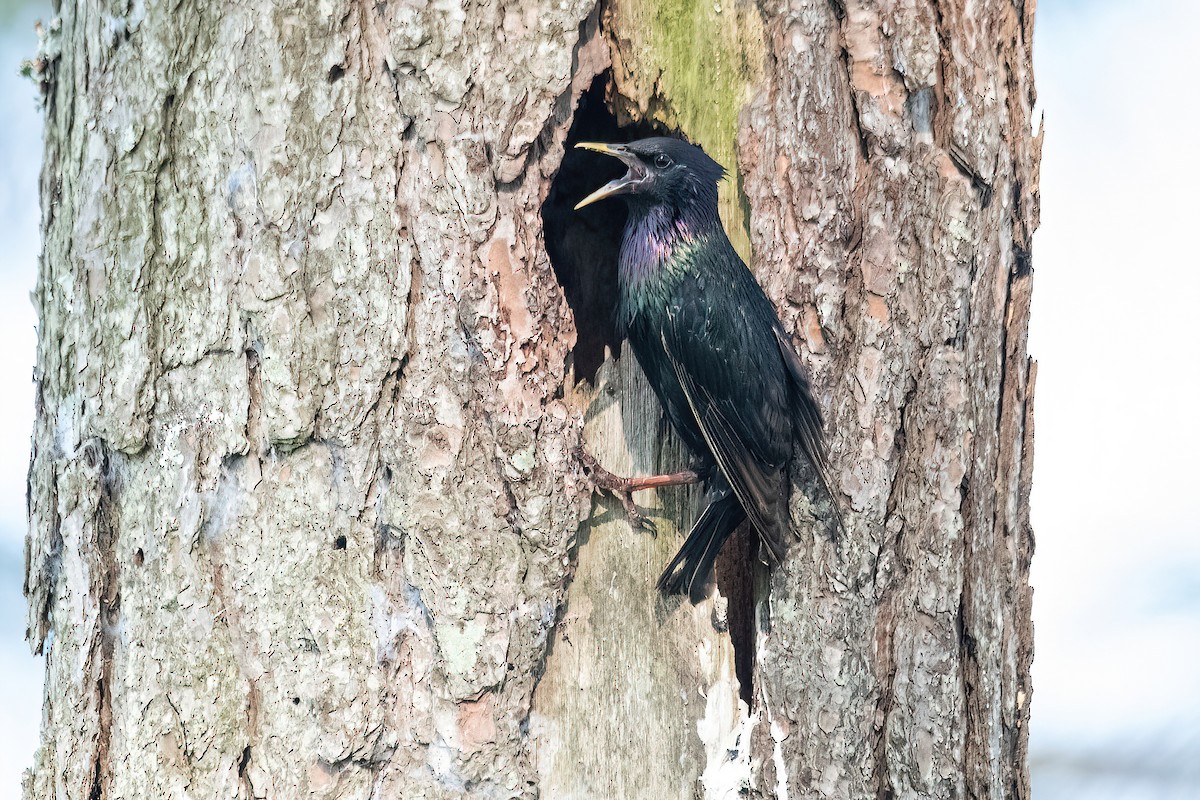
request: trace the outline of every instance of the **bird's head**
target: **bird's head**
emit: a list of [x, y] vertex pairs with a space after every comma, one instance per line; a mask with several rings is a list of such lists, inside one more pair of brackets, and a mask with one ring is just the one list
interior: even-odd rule
[[712, 213], [716, 212], [717, 184], [725, 175], [725, 169], [696, 146], [669, 137], [654, 137], [623, 144], [579, 143], [575, 146], [619, 158], [628, 167], [625, 175], [606, 184], [589, 195], [575, 206], [576, 210], [602, 199], [615, 196], [626, 196], [629, 201], [649, 205], [672, 205], [678, 207], [700, 204], [711, 207]]

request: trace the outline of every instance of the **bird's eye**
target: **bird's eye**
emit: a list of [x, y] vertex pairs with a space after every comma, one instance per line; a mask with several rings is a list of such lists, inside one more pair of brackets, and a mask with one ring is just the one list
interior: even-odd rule
[[658, 154], [656, 157], [654, 162], [656, 167], [660, 169], [664, 169], [672, 165], [672, 160], [665, 154]]

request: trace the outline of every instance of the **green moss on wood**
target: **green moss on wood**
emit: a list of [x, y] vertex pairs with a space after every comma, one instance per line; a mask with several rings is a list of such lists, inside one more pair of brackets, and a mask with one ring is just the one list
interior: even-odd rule
[[761, 76], [765, 48], [759, 11], [749, 2], [730, 0], [615, 0], [608, 10], [606, 25], [613, 48], [616, 89], [624, 104], [619, 110], [635, 119], [644, 119], [677, 129], [729, 169], [730, 177], [721, 187], [720, 202], [721, 213], [736, 249], [749, 261], [748, 223], [740, 196], [736, 151], [739, 114]]

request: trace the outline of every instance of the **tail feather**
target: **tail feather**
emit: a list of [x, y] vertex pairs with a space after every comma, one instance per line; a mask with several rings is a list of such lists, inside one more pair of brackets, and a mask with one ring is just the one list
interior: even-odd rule
[[697, 604], [711, 594], [713, 581], [713, 566], [717, 555], [727, 539], [746, 518], [746, 514], [733, 492], [727, 489], [704, 510], [685, 542], [658, 580], [657, 587], [664, 595], [687, 594], [692, 604]]

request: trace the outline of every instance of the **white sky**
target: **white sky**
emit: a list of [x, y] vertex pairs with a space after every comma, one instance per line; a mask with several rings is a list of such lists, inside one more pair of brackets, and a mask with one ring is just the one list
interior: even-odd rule
[[1038, 543], [1033, 565], [1036, 650], [1033, 670], [1032, 743], [1035, 798], [1200, 798], [1200, 467], [1200, 427], [1195, 409], [1200, 380], [1196, 325], [1200, 322], [1200, 256], [1195, 243], [1200, 174], [1195, 151], [1200, 135], [1194, 60], [1200, 52], [1200, 3], [1184, 0], [1081, 2], [1042, 0], [1035, 27], [1035, 71], [1046, 132], [1042, 173], [1042, 226], [1034, 245], [1035, 286], [1030, 351], [1039, 360], [1033, 518]]
[[[1042, 226], [1034, 242], [1035, 283], [1031, 353], [1040, 361], [1033, 517], [1038, 540], [1034, 564], [1036, 644], [1032, 742], [1036, 799], [1200, 797], [1200, 443], [1196, 396], [1200, 393], [1200, 248], [1193, 241], [1199, 216], [1200, 103], [1193, 60], [1200, 54], [1200, 0], [1040, 0], [1035, 37], [1035, 69], [1046, 132], [1042, 177]], [[6, 124], [0, 126], [0, 235], [5, 254], [0, 266], [0, 374], [10, 376], [9, 390], [0, 397], [0, 600], [0, 799], [19, 796], [19, 772], [30, 764], [40, 717], [41, 665], [22, 643], [24, 610], [20, 594], [25, 480], [32, 409], [33, 313], [29, 301], [37, 249], [36, 179], [41, 146], [31, 84], [15, 76], [15, 64], [34, 50], [32, 10], [12, 16], [0, 1], [0, 99]]]
[[1200, 468], [1200, 427], [1195, 409], [1200, 380], [1196, 325], [1200, 322], [1200, 256], [1192, 239], [1200, 209], [1195, 145], [1200, 142], [1200, 109], [1193, 61], [1200, 51], [1200, 3], [1182, 1], [1088, 3], [1042, 2], [1035, 35], [1035, 69], [1046, 132], [1042, 177], [1042, 227], [1034, 242], [1035, 287], [1030, 349], [1040, 363], [1036, 402], [1036, 456], [1033, 507], [1037, 544], [1034, 566], [1036, 642], [1033, 719], [1034, 744], [1068, 746], [1072, 740], [1120, 738], [1124, 733], [1187, 735], [1200, 747]]

